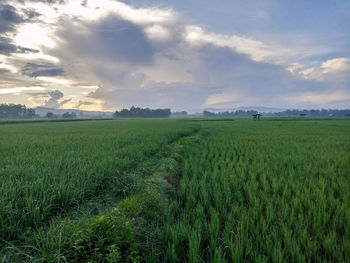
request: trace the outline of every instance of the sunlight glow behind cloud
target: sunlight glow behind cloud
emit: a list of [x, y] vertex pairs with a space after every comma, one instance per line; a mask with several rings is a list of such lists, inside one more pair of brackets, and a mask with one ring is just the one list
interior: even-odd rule
[[54, 41], [49, 37], [49, 30], [44, 28], [44, 26], [39, 24], [25, 24], [19, 28], [15, 37], [14, 38], [14, 42], [18, 45], [24, 46], [30, 48], [36, 49], [40, 49], [41, 45], [49, 48], [53, 48], [55, 45]]
[[17, 87], [19, 88], [2, 89], [0, 89], [0, 94], [19, 94], [25, 91], [43, 91], [46, 89], [42, 87]]

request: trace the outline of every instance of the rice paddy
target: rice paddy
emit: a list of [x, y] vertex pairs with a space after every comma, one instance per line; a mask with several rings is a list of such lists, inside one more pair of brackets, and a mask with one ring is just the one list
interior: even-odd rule
[[4, 262], [350, 262], [350, 121], [346, 119], [295, 119], [281, 118], [256, 121], [245, 119], [214, 121], [194, 120], [131, 120], [9, 124], [0, 125], [0, 219], [1, 257]]
[[119, 196], [124, 195], [120, 188], [126, 183], [125, 174], [139, 163], [156, 153], [161, 147], [178, 138], [193, 131], [194, 125], [179, 125], [175, 122], [152, 120], [154, 121], [104, 121], [49, 123], [5, 125], [0, 126], [0, 150], [0, 176], [1, 180], [0, 191], [0, 235], [3, 240], [18, 240], [27, 228], [37, 229], [48, 223], [51, 218], [64, 214], [70, 209], [78, 206], [86, 200], [98, 195], [104, 191], [116, 191]]
[[167, 254], [167, 262], [348, 262], [350, 258], [350, 181], [350, 133], [348, 121], [328, 121], [278, 122], [260, 121], [254, 122], [243, 121], [232, 123], [213, 124], [208, 127], [213, 133], [189, 151], [184, 158], [183, 173], [178, 189], [169, 208], [164, 239], [168, 241]]

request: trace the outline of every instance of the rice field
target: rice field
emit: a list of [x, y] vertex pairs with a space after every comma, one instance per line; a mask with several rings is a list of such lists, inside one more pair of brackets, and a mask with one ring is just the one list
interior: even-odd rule
[[3, 262], [235, 262], [350, 262], [350, 121], [346, 119], [266, 119], [257, 121], [247, 119], [221, 120], [105, 120], [99, 121], [1, 124], [0, 129], [0, 245], [0, 257]]
[[8, 241], [20, 239], [22, 234], [29, 228], [34, 229], [47, 225], [51, 218], [64, 215], [72, 208], [76, 208], [87, 200], [99, 195], [105, 191], [114, 191], [117, 197], [123, 197], [125, 190], [123, 185], [129, 183], [126, 174], [132, 170], [137, 164], [149, 158], [167, 144], [178, 138], [194, 131], [195, 125], [188, 123], [179, 126], [177, 122], [162, 120], [142, 121], [123, 120], [125, 121], [101, 121], [34, 123], [0, 125], [0, 223], [0, 238]]
[[211, 133], [208, 137], [189, 151], [184, 158], [182, 179], [169, 207], [164, 239], [167, 244], [166, 262], [350, 262], [350, 121], [261, 121], [251, 122], [247, 120], [239, 122], [206, 124]]

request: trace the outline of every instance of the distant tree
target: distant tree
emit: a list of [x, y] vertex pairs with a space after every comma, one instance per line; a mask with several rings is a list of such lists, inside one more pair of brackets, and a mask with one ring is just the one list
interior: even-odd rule
[[127, 109], [123, 109], [120, 111], [116, 111], [113, 116], [116, 118], [167, 118], [169, 117], [171, 113], [170, 109], [157, 109], [141, 108], [132, 106], [129, 110]]
[[35, 110], [30, 108], [28, 108], [24, 105], [18, 104], [0, 104], [0, 118], [13, 119], [17, 119], [19, 118], [24, 119], [35, 118], [36, 116]]
[[47, 112], [46, 117], [50, 119], [58, 118], [58, 115], [51, 112]]
[[330, 117], [328, 116], [337, 117], [342, 117], [346, 115], [346, 114], [350, 114], [350, 109], [339, 110], [335, 109], [325, 109], [319, 110], [315, 109], [307, 110], [297, 110], [293, 109], [295, 110], [286, 110], [281, 112], [275, 113], [277, 115], [283, 117], [293, 117], [300, 116], [319, 117]]
[[69, 112], [65, 112], [62, 116], [62, 118], [70, 118], [70, 113]]
[[258, 113], [257, 111], [250, 110], [252, 111], [242, 111], [242, 110], [231, 112], [220, 112], [216, 113], [210, 112], [205, 110], [204, 112], [203, 110], [203, 117], [208, 118], [225, 118], [242, 117], [249, 117], [255, 114], [259, 114]]
[[215, 113], [204, 110], [203, 112], [203, 116], [206, 118], [215, 117]]
[[77, 118], [76, 117], [76, 113], [72, 112], [73, 113], [65, 112], [62, 116], [62, 118], [67, 119]]

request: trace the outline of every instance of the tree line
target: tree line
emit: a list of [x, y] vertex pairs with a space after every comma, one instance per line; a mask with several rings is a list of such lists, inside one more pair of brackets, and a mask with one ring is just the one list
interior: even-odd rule
[[[273, 117], [277, 116], [282, 117], [295, 117], [299, 116], [320, 117], [350, 117], [350, 109], [339, 110], [335, 109], [322, 109], [320, 110], [312, 109], [310, 110], [287, 110], [275, 113], [263, 113], [264, 116]], [[222, 118], [245, 117], [249, 117], [258, 114], [258, 111], [252, 110], [245, 111], [241, 110], [230, 112], [220, 112], [216, 113], [208, 111], [203, 111], [203, 117], [208, 118]]]
[[224, 118], [243, 117], [249, 117], [255, 114], [258, 114], [258, 112], [254, 110], [242, 111], [244, 110], [237, 110], [239, 111], [227, 112], [229, 111], [224, 112], [220, 112], [216, 113], [208, 111], [203, 111], [203, 117], [208, 118]]
[[116, 118], [167, 118], [171, 115], [171, 110], [169, 109], [154, 109], [135, 107], [133, 106], [129, 109], [123, 109], [120, 111], [116, 111], [113, 116]]
[[[313, 109], [309, 110], [287, 110], [272, 114], [275, 116], [287, 117], [300, 116], [319, 117], [346, 117], [350, 116], [350, 109], [339, 110], [337, 109], [322, 109], [320, 110]], [[271, 114], [266, 115], [270, 117]]]
[[18, 104], [0, 104], [0, 118], [5, 119], [30, 119], [36, 117], [36, 114], [34, 109], [28, 108], [24, 105]]
[[[39, 118], [41, 117], [37, 114], [36, 114], [35, 110], [31, 108], [27, 108], [25, 105], [17, 104], [0, 104], [0, 119], [28, 119]], [[54, 114], [51, 112], [46, 113], [46, 118], [53, 119], [58, 118], [69, 119], [76, 118], [76, 113], [72, 112], [71, 113], [67, 112], [66, 112], [61, 115]]]
[[47, 118], [52, 119], [60, 118], [67, 119], [72, 119], [77, 117], [76, 113], [74, 112], [68, 113], [70, 112], [65, 112], [64, 114], [60, 115], [55, 114], [51, 112], [48, 112], [46, 115]]
[[[172, 114], [170, 109], [154, 109], [135, 107], [133, 106], [129, 109], [122, 109], [121, 111], [117, 111], [112, 115], [116, 118], [168, 118], [171, 114], [172, 117], [185, 118], [189, 116], [186, 111], [173, 112]], [[304, 116], [315, 117], [350, 117], [350, 109], [336, 110], [338, 109], [324, 109], [318, 110], [313, 109], [309, 110], [287, 110], [275, 113], [263, 113], [264, 116], [275, 117], [273, 116], [288, 117]], [[24, 105], [18, 104], [0, 104], [0, 119], [24, 119], [39, 118], [34, 109], [28, 108]], [[222, 118], [245, 117], [250, 117], [253, 115], [258, 114], [258, 111], [252, 110], [246, 110], [248, 111], [241, 110], [230, 112], [220, 112], [216, 113], [204, 110], [202, 114], [206, 118]], [[62, 115], [58, 115], [48, 111], [45, 118], [67, 118], [65, 119], [77, 118], [76, 113], [72, 112], [73, 113], [66, 112]]]

